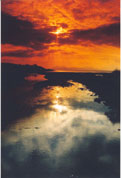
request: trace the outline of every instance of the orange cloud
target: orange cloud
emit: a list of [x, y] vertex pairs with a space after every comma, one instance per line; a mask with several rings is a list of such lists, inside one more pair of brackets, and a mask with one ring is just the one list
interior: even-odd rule
[[3, 26], [2, 35], [2, 61], [7, 62], [29, 64], [35, 64], [35, 63], [44, 67], [52, 68], [56, 70], [77, 70], [75, 71], [84, 70], [109, 70], [119, 69], [120, 65], [120, 58], [119, 44], [120, 34], [119, 30], [120, 12], [120, 4], [119, 0], [66, 0], [45, 0], [47, 1], [39, 0], [28, 0], [30, 1], [22, 0], [3, 0], [2, 3], [2, 28]]
[[34, 0], [36, 1], [30, 0], [29, 1], [23, 0], [17, 0], [13, 1], [9, 0], [3, 0], [2, 3], [2, 10], [7, 13], [11, 15], [16, 16], [20, 19], [23, 19], [31, 21], [35, 26], [37, 28], [48, 26], [57, 26], [63, 23], [67, 24], [69, 29], [75, 29], [73, 28], [82, 29], [95, 28], [101, 25], [107, 24], [111, 24], [111, 23], [119, 20], [118, 19], [114, 17], [119, 17], [120, 15], [120, 1], [118, 0], [87, 0], [71, 0], [67, 1], [63, 0], [45, 0], [47, 1], [39, 0]]

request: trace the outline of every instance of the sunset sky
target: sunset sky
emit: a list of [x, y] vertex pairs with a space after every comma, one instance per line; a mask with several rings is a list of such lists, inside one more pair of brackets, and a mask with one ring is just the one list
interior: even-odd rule
[[118, 0], [2, 0], [2, 26], [2, 62], [6, 62], [18, 64], [36, 64], [46, 68], [50, 68], [59, 71], [72, 71], [76, 72], [97, 71], [112, 71], [120, 68], [120, 1]]

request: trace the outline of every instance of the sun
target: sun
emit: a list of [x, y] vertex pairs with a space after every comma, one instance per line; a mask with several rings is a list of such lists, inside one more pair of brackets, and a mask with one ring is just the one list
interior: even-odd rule
[[67, 32], [67, 30], [61, 27], [60, 27], [58, 28], [57, 29], [57, 30], [53, 32], [50, 32], [57, 35], [62, 34]]

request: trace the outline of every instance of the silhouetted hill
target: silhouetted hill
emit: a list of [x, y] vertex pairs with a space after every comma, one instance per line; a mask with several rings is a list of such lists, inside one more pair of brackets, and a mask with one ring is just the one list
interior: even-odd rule
[[46, 69], [42, 67], [35, 65], [37, 64], [33, 65], [24, 65], [16, 64], [6, 63], [2, 63], [1, 66], [2, 86], [4, 86], [4, 84], [11, 87], [12, 86], [16, 85], [21, 84], [22, 81], [23, 83], [24, 77], [25, 77], [32, 74], [46, 74], [48, 72], [54, 71], [50, 69]]
[[7, 63], [3, 63], [1, 64], [2, 68], [2, 72], [3, 70], [7, 70], [9, 72], [16, 72], [31, 73], [36, 73], [40, 74], [41, 72], [41, 74], [47, 72], [54, 71], [51, 69], [46, 69], [35, 64], [33, 65], [23, 65], [17, 64]]

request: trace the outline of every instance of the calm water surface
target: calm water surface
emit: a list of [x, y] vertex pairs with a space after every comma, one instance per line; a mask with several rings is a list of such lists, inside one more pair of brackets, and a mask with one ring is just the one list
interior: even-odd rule
[[110, 108], [103, 103], [105, 101], [97, 102], [98, 96], [81, 83], [70, 81], [68, 81], [69, 85], [64, 87], [58, 86], [49, 86], [38, 91], [38, 95], [29, 100], [29, 105], [36, 108], [34, 113], [28, 117], [22, 118], [14, 123], [7, 129], [2, 132], [3, 161], [3, 177], [10, 178], [68, 178], [72, 177], [77, 178], [106, 178], [118, 176], [118, 169], [119, 165], [117, 149], [119, 142], [119, 131], [118, 133], [119, 123], [112, 123], [106, 114], [106, 113], [110, 112]]

